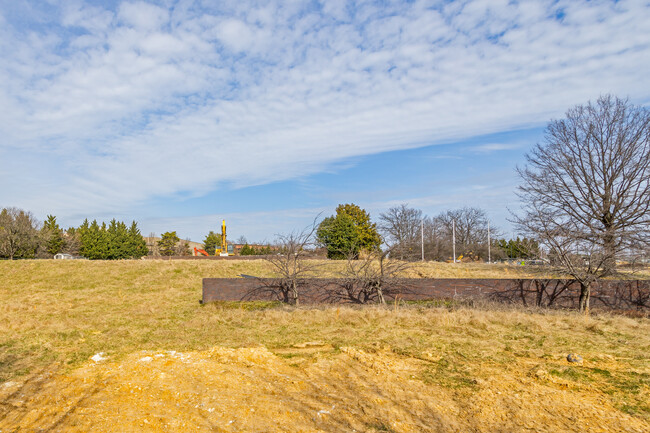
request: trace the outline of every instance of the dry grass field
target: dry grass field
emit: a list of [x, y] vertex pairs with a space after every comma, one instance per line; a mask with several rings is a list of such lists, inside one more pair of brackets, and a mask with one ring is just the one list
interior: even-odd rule
[[[232, 303], [199, 305], [202, 277], [235, 277], [240, 274], [271, 275], [264, 261], [19, 261], [0, 264], [0, 432], [31, 431], [116, 431], [170, 431], [481, 431], [615, 431], [650, 432], [650, 320], [609, 315], [585, 317], [572, 312], [526, 310], [496, 306], [468, 308], [451, 304], [393, 305], [388, 308], [314, 307], [296, 309], [267, 303]], [[486, 265], [421, 264], [411, 271], [415, 277], [526, 277], [527, 268]], [[567, 363], [566, 354], [576, 352], [585, 359], [581, 365]], [[322, 275], [335, 275], [337, 263], [327, 263]], [[104, 359], [96, 362], [90, 358], [101, 352]]]

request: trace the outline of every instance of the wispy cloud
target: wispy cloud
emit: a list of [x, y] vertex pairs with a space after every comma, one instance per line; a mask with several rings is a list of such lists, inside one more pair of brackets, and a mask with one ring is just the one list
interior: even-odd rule
[[[326, 169], [334, 162], [358, 156], [425, 145], [543, 123], [572, 106], [609, 91], [645, 103], [650, 97], [647, 78], [650, 72], [650, 8], [644, 1], [530, 1], [519, 3], [492, 0], [452, 2], [322, 2], [246, 1], [218, 2], [206, 7], [191, 1], [170, 2], [170, 8], [143, 2], [123, 2], [110, 9], [79, 2], [4, 4], [0, 8], [0, 168], [0, 203], [68, 215], [86, 212], [123, 211], [144, 200], [181, 194], [202, 195], [224, 184], [246, 186], [299, 177]], [[474, 149], [483, 152], [499, 150], [498, 143]]]
[[480, 145], [467, 147], [465, 150], [474, 153], [490, 153], [498, 151], [503, 151], [519, 149], [523, 148], [523, 144], [511, 143], [486, 143]]

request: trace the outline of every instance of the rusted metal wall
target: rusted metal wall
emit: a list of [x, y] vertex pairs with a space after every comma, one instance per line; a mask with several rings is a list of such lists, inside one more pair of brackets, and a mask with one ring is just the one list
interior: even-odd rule
[[[554, 298], [552, 290], [566, 284], [567, 280], [501, 279], [402, 279], [395, 282], [387, 295], [389, 299], [399, 298], [405, 300], [456, 299], [483, 299], [531, 305], [572, 308], [576, 306], [579, 293], [579, 283], [569, 281], [566, 288]], [[650, 281], [628, 280], [603, 280], [592, 284], [591, 306], [598, 308], [647, 310], [650, 306]], [[268, 281], [256, 278], [204, 278], [203, 283], [203, 295], [202, 302], [223, 301], [237, 301], [245, 299], [271, 300], [275, 297], [270, 293], [250, 295]], [[307, 304], [332, 302], [332, 298], [327, 295], [344, 280], [338, 279], [309, 279], [301, 281], [300, 303]], [[543, 286], [546, 291], [540, 297], [539, 292]]]

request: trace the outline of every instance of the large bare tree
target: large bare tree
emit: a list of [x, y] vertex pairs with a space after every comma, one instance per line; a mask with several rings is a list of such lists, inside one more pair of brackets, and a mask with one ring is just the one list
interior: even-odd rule
[[[437, 236], [444, 241], [441, 251], [448, 256], [452, 256], [452, 234], [453, 226], [455, 226], [456, 255], [473, 256], [482, 259], [487, 259], [488, 253], [488, 232], [489, 220], [486, 212], [480, 208], [472, 207], [464, 207], [459, 209], [451, 210], [442, 213], [432, 219], [431, 223], [437, 232]], [[492, 239], [500, 234], [492, 223], [491, 230]]]
[[565, 119], [551, 121], [547, 127], [543, 143], [536, 145], [526, 157], [526, 166], [517, 170], [522, 182], [517, 192], [524, 206], [523, 213], [513, 218], [519, 229], [531, 235], [548, 249], [553, 262], [559, 270], [576, 278], [581, 284], [580, 310], [588, 310], [591, 283], [598, 278], [615, 273], [616, 257], [631, 245], [647, 244], [650, 224], [650, 112], [645, 108], [632, 105], [629, 101], [608, 95], [600, 97], [594, 104], [580, 105], [567, 111]]
[[407, 204], [402, 204], [399, 206], [390, 208], [384, 213], [380, 214], [380, 229], [393, 257], [406, 260], [420, 258], [421, 254], [420, 244], [421, 238], [422, 211], [414, 208], [409, 208]]

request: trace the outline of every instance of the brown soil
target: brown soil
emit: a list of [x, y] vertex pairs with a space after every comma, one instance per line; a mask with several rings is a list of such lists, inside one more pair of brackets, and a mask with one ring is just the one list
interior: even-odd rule
[[[341, 431], [446, 432], [546, 432], [569, 431], [594, 432], [649, 432], [650, 423], [615, 409], [604, 395], [586, 385], [579, 388], [547, 373], [534, 358], [514, 358], [511, 370], [497, 369], [488, 362], [479, 366], [481, 378], [464, 383], [431, 383], [426, 374], [427, 369], [440, 363], [442, 357], [431, 351], [416, 358], [397, 354], [387, 347], [364, 351], [351, 347], [336, 348], [319, 342], [308, 342], [272, 352], [263, 347], [232, 349], [220, 347], [198, 352], [142, 352], [130, 355], [120, 361], [89, 361], [81, 367], [64, 373], [49, 369], [0, 386], [0, 432], [35, 431], [62, 432], [111, 432], [115, 431], [178, 432], [212, 431], [217, 432], [259, 432], [276, 431], [299, 432]], [[610, 369], [616, 369], [615, 361], [602, 360]]]

